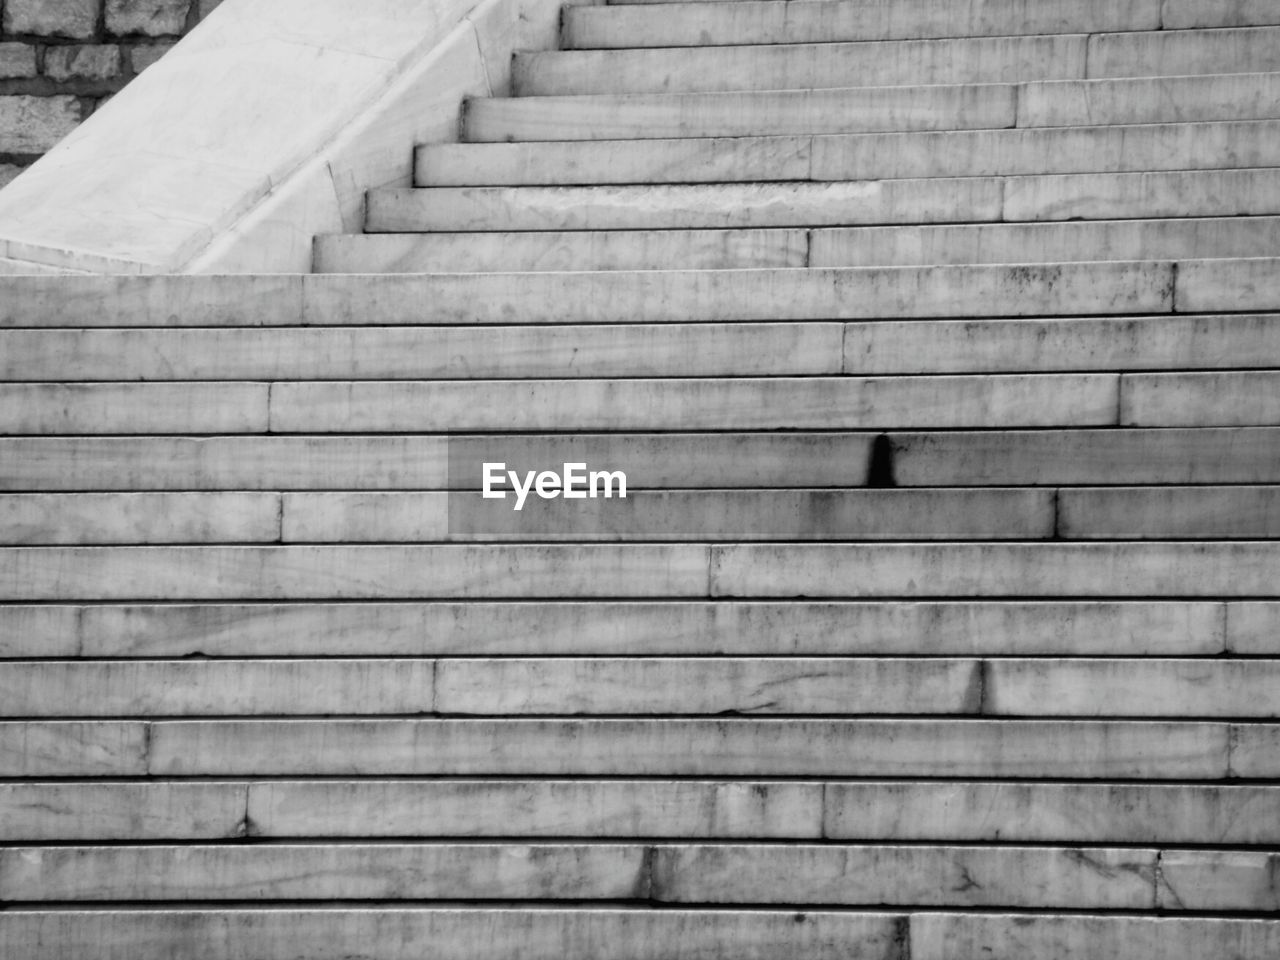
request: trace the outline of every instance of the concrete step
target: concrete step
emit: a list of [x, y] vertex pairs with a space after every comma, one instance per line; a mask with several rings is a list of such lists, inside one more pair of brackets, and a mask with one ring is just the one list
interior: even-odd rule
[[0, 657], [173, 658], [198, 654], [211, 657], [676, 655], [813, 656], [912, 655], [925, 646], [933, 655], [1206, 656], [1227, 653], [1280, 655], [1274, 630], [1275, 604], [1145, 601], [758, 602], [630, 601], [626, 602], [242, 603], [193, 604], [9, 605], [0, 608]]
[[[1272, 776], [1280, 763], [1272, 725], [1128, 720], [896, 719], [388, 719], [92, 721], [91, 725], [51, 721], [0, 722], [0, 769], [7, 778], [66, 776], [394, 776], [427, 775], [918, 777], [1145, 779], [1177, 781]], [[88, 727], [100, 738], [131, 738], [111, 751], [85, 740]], [[1229, 759], [1229, 742], [1242, 744], [1238, 761]], [[22, 752], [21, 744], [43, 744], [45, 749]]]
[[[559, 125], [548, 111], [538, 120], [535, 109], [549, 98], [514, 100], [476, 100], [467, 102], [468, 129], [473, 140], [500, 139], [516, 135], [508, 125], [516, 115], [527, 117], [535, 126], [544, 122], [547, 136], [564, 136], [564, 140], [537, 141], [537, 128], [526, 131], [529, 142], [433, 144], [416, 148], [416, 186], [539, 185], [884, 179], [1263, 167], [1280, 165], [1280, 124], [1270, 120], [918, 132], [835, 135], [786, 135], [643, 140], [581, 139], [603, 133], [600, 124], [582, 125], [566, 110], [567, 122]], [[664, 134], [656, 117], [626, 131], [635, 138]], [[679, 102], [706, 99], [710, 119], [716, 98], [737, 97], [731, 93], [665, 97]], [[615, 110], [602, 125], [625, 111], [633, 98], [611, 98]], [[576, 102], [593, 113], [597, 98], [579, 98]], [[667, 136], [678, 136], [685, 127], [678, 120]], [[756, 94], [760, 102], [776, 94]], [[484, 118], [494, 110], [492, 126]], [[806, 92], [817, 99], [825, 92]]]
[[1047, 717], [1275, 718], [1280, 712], [1280, 660], [1061, 659], [823, 658], [810, 657], [557, 659], [408, 659], [7, 662], [0, 664], [0, 688], [5, 694], [5, 715], [10, 718], [348, 715], [359, 716], [440, 714], [455, 717], [742, 715], [869, 715]]
[[[960, 588], [980, 596], [1269, 596], [1280, 556], [1273, 543], [1262, 541], [1247, 543], [992, 544], [914, 545], [737, 545], [714, 548], [711, 594], [717, 597], [848, 596], [852, 590], [859, 597], [891, 585], [897, 597], [915, 595], [917, 591]], [[949, 580], [949, 570], [969, 550], [963, 584]], [[1211, 558], [1224, 565], [1216, 575], [1202, 568]], [[1184, 580], [1193, 570], [1203, 575], [1197, 584]], [[904, 573], [914, 582], [906, 586], [900, 579]]]
[[[594, 499], [581, 503], [563, 500], [524, 502], [520, 511], [513, 510], [516, 498], [508, 481], [505, 499], [485, 499], [481, 493], [292, 493], [283, 495], [282, 543], [539, 541], [860, 540], [1027, 540], [1054, 537], [1055, 514], [1052, 490], [726, 491], [628, 491], [626, 500]], [[1270, 518], [1270, 497], [1240, 505], [1245, 517], [1225, 516], [1220, 525], [1233, 531], [1242, 523]], [[1201, 521], [1202, 529], [1217, 529], [1213, 521]], [[1275, 526], [1274, 522], [1259, 530], [1259, 538]], [[1087, 518], [1081, 528], [1092, 530]]]
[[1236, 425], [1277, 422], [1274, 418], [1280, 417], [1280, 371], [1229, 372], [1172, 374], [1142, 374], [1124, 378], [1120, 399], [1120, 423], [1124, 425], [1139, 424], [1159, 426]]
[[[372, 233], [730, 229], [770, 227], [964, 223], [991, 221], [1045, 221], [1257, 216], [1280, 213], [1280, 167], [1242, 170], [1178, 171], [1115, 174], [1107, 173], [1023, 177], [780, 183], [538, 187], [393, 188], [369, 192], [365, 230]], [[1106, 260], [1110, 252], [1104, 247], [1091, 257], [1082, 251], [1075, 259]], [[1158, 252], [1141, 253], [1137, 259], [1156, 259]], [[844, 266], [849, 264], [818, 262], [818, 266]]]
[[469, 780], [276, 780], [257, 781], [15, 782], [0, 784], [0, 799], [6, 812], [2, 833], [7, 842], [215, 840], [243, 838], [247, 829], [258, 838], [563, 838], [816, 839], [932, 842], [997, 840], [1043, 843], [1275, 844], [1280, 833], [1280, 789], [1273, 785], [1235, 785], [926, 781], [885, 782], [499, 779]]
[[443, 714], [453, 717], [648, 716], [719, 714], [862, 716], [899, 713], [903, 716], [1255, 718], [1280, 717], [1280, 660], [1244, 659], [892, 659], [791, 657], [628, 659], [501, 659], [179, 660], [91, 660], [0, 663], [0, 690], [4, 690], [6, 718], [177, 717], [369, 716]]
[[[805, 164], [796, 154], [812, 136], [811, 168], [822, 173], [814, 179], [847, 179], [862, 170], [843, 139], [826, 142], [825, 136], [943, 133], [962, 139], [981, 159], [969, 163], [999, 164], [985, 144], [1053, 141], [1053, 128], [1080, 128], [1076, 133], [1092, 142], [1108, 126], [1174, 123], [1259, 123], [1280, 116], [1275, 100], [1280, 73], [967, 84], [942, 84], [791, 90], [726, 90], [695, 93], [666, 92], [577, 95], [570, 93], [513, 99], [483, 98], [464, 102], [462, 139], [476, 143], [516, 141], [600, 141], [683, 138], [798, 137], [800, 142], [719, 146], [716, 156], [721, 167], [740, 155], [749, 166], [772, 164], [778, 173], [757, 179], [805, 179]], [[917, 140], [873, 142], [896, 163], [937, 164], [953, 162], [950, 153], [932, 155]], [[1055, 161], [1093, 170], [1116, 153], [1094, 154], [1076, 147], [1073, 158]], [[636, 144], [636, 153], [618, 169], [651, 169], [653, 154]], [[1013, 172], [1052, 173], [1048, 160]], [[1154, 138], [1184, 144], [1177, 130]], [[644, 182], [648, 174], [629, 174], [621, 182]], [[556, 169], [558, 178], [571, 174], [573, 166]], [[700, 169], [696, 174], [674, 182], [705, 179]], [[1002, 128], [1026, 128], [1025, 135]], [[1149, 168], [1167, 168], [1168, 159]]]
[[596, 960], [601, 943], [628, 945], [610, 952], [619, 960], [683, 960], [725, 953], [741, 960], [766, 960], [779, 956], [802, 956], [815, 960], [845, 958], [852, 942], [867, 960], [901, 960], [909, 954], [914, 960], [948, 960], [956, 947], [973, 956], [984, 950], [992, 958], [1031, 957], [1065, 960], [1080, 953], [1079, 945], [1131, 960], [1197, 960], [1204, 957], [1260, 957], [1273, 955], [1280, 946], [1280, 922], [1265, 919], [1163, 918], [1109, 914], [1034, 914], [1013, 923], [1008, 916], [947, 912], [906, 914], [806, 911], [801, 922], [793, 909], [589, 909], [485, 907], [343, 906], [335, 908], [244, 909], [231, 907], [194, 909], [12, 910], [0, 916], [0, 948], [37, 945], [25, 955], [33, 960], [89, 955], [86, 945], [119, 944], [114, 955], [138, 960], [168, 960], [192, 942], [224, 944], [226, 955], [278, 960], [303, 955], [321, 960], [350, 957], [371, 943], [388, 943], [378, 954], [385, 960], [405, 960], [420, 956], [420, 943], [447, 944], [440, 955], [451, 960], [472, 960], [517, 954], [527, 960]]
[[[1231, 369], [1280, 366], [1280, 318], [1270, 314], [1227, 314], [1210, 316], [1167, 316], [1132, 318], [1100, 318], [993, 320], [883, 321], [845, 324], [844, 371], [850, 374], [886, 374], [1103, 370], [1190, 370], [1200, 368]], [[885, 243], [892, 256], [893, 237]]]
[[[1264, 210], [1266, 202], [1253, 203], [1265, 177], [1236, 177], [1233, 172], [1211, 186], [1196, 175], [1173, 175], [1133, 174], [1115, 182], [1097, 176], [1086, 183], [1068, 177], [1051, 184], [1027, 184], [1021, 178], [1006, 180], [1011, 215], [1036, 204], [1036, 218], [1055, 222], [840, 228], [810, 230], [808, 267], [917, 265], [966, 263], [1071, 262], [1110, 260], [1239, 258], [1280, 248], [1280, 217], [1253, 215], [1197, 218], [1193, 196], [1185, 195], [1187, 219], [1059, 219], [1104, 212], [1108, 196], [1125, 195], [1112, 209], [1121, 217], [1143, 205], [1171, 207], [1173, 191], [1203, 187], [1200, 204], [1220, 204], [1224, 198], [1217, 190], [1233, 181], [1251, 196], [1239, 204]], [[1058, 199], [1048, 200], [1049, 193], [1059, 191]]]
[[[852, 43], [820, 43], [783, 45], [532, 52], [516, 52], [512, 64], [512, 89], [515, 96], [809, 89], [911, 85], [1001, 83], [1084, 78], [1090, 37], [1080, 34], [1043, 36]], [[1224, 60], [1222, 64], [1228, 71], [1243, 67], [1243, 62]]]
[[[1058, 316], [1172, 312], [1175, 286], [1182, 302], [1197, 299], [1205, 305], [1186, 312], [1224, 312], [1219, 302], [1240, 300], [1237, 281], [1273, 261], [1230, 260], [1181, 263], [1176, 279], [1172, 262], [951, 266], [912, 268], [644, 271], [557, 273], [386, 275], [301, 275], [283, 279], [178, 277], [86, 278], [68, 287], [50, 287], [48, 277], [14, 278], [0, 286], [0, 327], [64, 328], [127, 327], [323, 326], [457, 324], [719, 322], [933, 317]], [[1250, 311], [1273, 293], [1262, 289], [1252, 293]], [[237, 297], [256, 306], [248, 313]]]
[[1280, 23], [1280, 10], [1266, 0], [1165, 0], [1162, 12], [1163, 25], [1165, 29], [1185, 29], [1222, 26], [1241, 26], [1275, 24]]
[[849, 224], [992, 221], [1001, 219], [1003, 182], [994, 178], [962, 178], [868, 182], [595, 186], [577, 187], [502, 187], [382, 189], [369, 192], [365, 229], [369, 233], [455, 231], [715, 229]]
[[[1042, 375], [875, 378], [832, 377], [644, 380], [344, 381], [276, 383], [272, 389], [270, 431], [281, 433], [606, 430], [720, 430], [1092, 426], [1117, 424], [1118, 374], [1054, 374]], [[1223, 417], [1232, 425], [1280, 425], [1279, 398], [1258, 395], [1280, 374], [1225, 375], [1219, 409], [1199, 411], [1194, 425], [1208, 425]], [[110, 432], [97, 410], [80, 428], [42, 387], [10, 386], [15, 432]], [[1165, 410], [1160, 399], [1177, 390], [1178, 378], [1216, 375], [1177, 374], [1157, 383], [1137, 374], [1121, 413], [1123, 425], [1173, 425], [1185, 414]], [[146, 433], [152, 385], [138, 384], [124, 396], [107, 387], [118, 404], [110, 412], [119, 429]]]
[[314, 268], [315, 273], [385, 273], [610, 270], [807, 267], [808, 237], [804, 230], [681, 230], [509, 233], [462, 233], [438, 235], [323, 235], [316, 237]]
[[1086, 76], [1090, 78], [1133, 76], [1174, 76], [1275, 71], [1280, 68], [1280, 26], [1259, 26], [1219, 29], [1168, 30], [1152, 32], [1123, 32], [1093, 35], [1089, 39]]
[[811, 322], [779, 324], [697, 324], [483, 327], [421, 327], [133, 329], [0, 331], [0, 381], [238, 380], [412, 379], [563, 378], [840, 374], [844, 323]]
[[[957, 85], [953, 84], [794, 90], [728, 90], [697, 93], [658, 91], [646, 94], [575, 95], [571, 92], [520, 98], [477, 98], [464, 101], [461, 139], [472, 142], [641, 139], [783, 135], [858, 134], [880, 131], [956, 130], [1013, 127], [1017, 118], [1017, 88], [1009, 84]], [[773, 143], [755, 147], [772, 156]], [[649, 151], [632, 159], [653, 156]]]
[[1275, 314], [1048, 319], [758, 323], [420, 328], [411, 327], [180, 329], [0, 330], [0, 381], [30, 383], [147, 381], [322, 380], [472, 380], [802, 376], [839, 374], [1006, 373], [1068, 371], [1204, 369], [1280, 366], [1280, 332]]
[[13, 547], [0, 550], [0, 600], [33, 602], [68, 601], [273, 600], [771, 598], [925, 599], [932, 598], [1261, 598], [1274, 596], [1280, 545], [1270, 542], [1194, 542], [857, 544], [402, 545], [235, 547]]
[[1266, 539], [1280, 535], [1280, 487], [1203, 487], [1103, 488], [1063, 490], [1058, 493], [1057, 534], [1065, 539], [1195, 539], [1203, 537], [1217, 539]]
[[922, 84], [961, 84], [1258, 73], [1280, 70], [1280, 28], [1267, 26], [1211, 30], [1127, 32], [1089, 35], [1073, 34], [845, 43], [839, 42], [516, 53], [513, 63], [513, 89], [517, 96], [801, 89]]
[[[802, 956], [816, 960], [835, 960], [847, 955], [847, 944], [856, 942], [869, 960], [897, 960], [906, 918], [881, 913], [807, 912], [799, 924], [790, 910], [686, 910], [471, 907], [346, 906], [270, 909], [133, 909], [7, 911], [0, 916], [0, 951], [29, 960], [98, 956], [136, 960], [171, 960], [192, 945], [217, 943], [222, 956], [274, 960], [303, 956], [317, 960], [343, 960], [377, 943], [379, 960], [418, 960], [424, 943], [431, 943], [435, 954], [449, 960], [484, 960], [499, 956], [519, 956], [525, 960], [598, 960], [600, 944], [627, 945], [610, 953], [619, 960], [685, 960], [723, 950], [739, 960], [770, 960], [778, 956]], [[1238, 939], [1243, 947], [1266, 944], [1256, 938], [1245, 943], [1237, 933], [1231, 942], [1216, 938], [1227, 949]], [[1135, 953], [1132, 960], [1154, 960], [1154, 953]], [[1184, 954], [1165, 954], [1165, 960], [1183, 960]], [[101, 944], [112, 944], [112, 953], [96, 951]]]
[[[12, 492], [215, 490], [480, 490], [483, 462], [602, 462], [626, 473], [630, 490], [673, 488], [846, 487], [875, 483], [902, 486], [1003, 486], [1011, 485], [1280, 483], [1280, 429], [1233, 428], [900, 432], [888, 433], [873, 457], [876, 435], [867, 433], [742, 433], [390, 436], [66, 437], [0, 438], [0, 489]], [[937, 326], [934, 335], [943, 338], [949, 328]]]
[[421, 714], [433, 712], [434, 661], [418, 659], [152, 661], [0, 662], [0, 689], [3, 693], [5, 717], [302, 716], [311, 715]]
[[896, 4], [838, 0], [774, 2], [705, 3], [672, 3], [657, 7], [642, 5], [566, 7], [562, 35], [565, 49], [701, 46], [856, 41], [1160, 30], [1161, 24], [1160, 0], [1129, 0], [1120, 3], [1089, 0], [1065, 8], [1059, 4], [1021, 0], [992, 0], [959, 6], [931, 0], [913, 0]]
[[[857, 906], [1001, 907], [1188, 911], [1205, 908], [1260, 911], [1276, 909], [1276, 895], [1266, 887], [1267, 852], [1161, 851], [1156, 849], [1023, 847], [706, 844], [393, 844], [354, 844], [83, 847], [17, 847], [0, 850], [0, 890], [8, 899], [36, 902], [363, 900], [626, 900], [641, 896], [658, 903], [748, 904], [805, 903]], [[1167, 874], [1156, 870], [1164, 855], [1171, 857]], [[1149, 877], [1161, 877], [1154, 890]]]
[[216, 493], [100, 493], [0, 495], [0, 544], [105, 544], [116, 543], [155, 544], [237, 542], [244, 543], [271, 543], [279, 541], [280, 521], [280, 498], [278, 494], [250, 492], [220, 492]]

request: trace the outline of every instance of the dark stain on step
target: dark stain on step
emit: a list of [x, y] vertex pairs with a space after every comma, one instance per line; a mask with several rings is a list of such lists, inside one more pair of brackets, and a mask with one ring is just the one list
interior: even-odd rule
[[894, 449], [892, 440], [888, 435], [882, 433], [877, 436], [872, 444], [866, 480], [866, 486], [872, 488], [885, 488], [897, 486], [894, 474]]

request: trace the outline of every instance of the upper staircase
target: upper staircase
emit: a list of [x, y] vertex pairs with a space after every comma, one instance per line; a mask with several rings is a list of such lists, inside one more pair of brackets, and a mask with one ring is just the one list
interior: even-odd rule
[[[313, 276], [3, 278], [0, 288], [0, 957], [17, 959], [560, 960], [1266, 960], [1280, 955], [1280, 246], [1280, 5], [1262, 0], [707, 0], [566, 7], [561, 51], [517, 54], [512, 98], [467, 101], [460, 143], [420, 146], [414, 187], [370, 192], [365, 234], [318, 236]], [[483, 463], [525, 472], [576, 463], [626, 474], [627, 499], [484, 499]]]

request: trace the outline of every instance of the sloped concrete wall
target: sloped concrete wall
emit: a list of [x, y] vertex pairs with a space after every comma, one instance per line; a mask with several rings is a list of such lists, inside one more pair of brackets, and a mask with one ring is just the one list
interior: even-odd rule
[[0, 20], [0, 188], [7, 184], [173, 46], [176, 41], [219, 5], [221, 0], [6, 0]]
[[271, 0], [226, 0], [163, 59], [94, 114], [0, 193], [0, 272], [30, 272], [50, 269], [113, 273], [222, 272], [290, 272], [310, 270], [311, 239], [316, 233], [357, 229], [363, 217], [364, 192], [372, 187], [410, 183], [413, 144], [455, 140], [462, 97], [501, 94], [508, 88], [511, 50], [553, 47], [558, 30], [559, 0]]

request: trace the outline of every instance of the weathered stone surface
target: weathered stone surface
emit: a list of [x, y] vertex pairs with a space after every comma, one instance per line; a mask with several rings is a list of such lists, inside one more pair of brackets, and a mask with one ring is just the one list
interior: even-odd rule
[[949, 960], [958, 956], [982, 956], [995, 960], [1018, 960], [1031, 957], [1078, 960], [1101, 956], [1122, 956], [1129, 960], [1201, 960], [1208, 957], [1264, 957], [1280, 951], [1280, 920], [1195, 919], [1111, 916], [1052, 916], [1018, 917], [987, 914], [940, 913], [931, 915], [915, 914], [910, 919], [911, 960]]
[[1066, 539], [1280, 539], [1280, 486], [1233, 486], [1226, 487], [1092, 488], [1062, 490], [1059, 494], [1059, 534]]
[[998, 847], [787, 845], [753, 846], [720, 845], [656, 846], [652, 867], [650, 899], [663, 903], [766, 904], [818, 903], [860, 906], [1001, 907], [1148, 910], [1155, 906], [1153, 885], [1158, 851], [1151, 849], [1073, 849]]
[[725, 91], [867, 87], [924, 84], [989, 83], [1078, 78], [1084, 77], [1086, 36], [1061, 35], [867, 43], [827, 43], [790, 45], [516, 53], [512, 78], [518, 96], [572, 94]]
[[30, 78], [35, 76], [37, 72], [36, 61], [36, 47], [28, 44], [13, 42], [2, 42], [0, 46], [0, 79]]
[[135, 46], [129, 50], [130, 66], [135, 73], [140, 73], [158, 61], [173, 48], [174, 44], [170, 43], [155, 43]]
[[[550, 140], [588, 141], [639, 138], [635, 148], [642, 150], [646, 139], [682, 137], [729, 137], [798, 134], [853, 134], [874, 131], [929, 130], [1012, 126], [1016, 116], [1016, 89], [1011, 86], [985, 85], [977, 86], [913, 86], [860, 88], [855, 91], [818, 89], [638, 95], [556, 96], [504, 99], [471, 99], [464, 105], [463, 132], [467, 141]], [[684, 182], [702, 182], [701, 173]]]
[[523, 715], [816, 714], [977, 714], [980, 709], [980, 662], [968, 660], [896, 660], [878, 659], [828, 660], [807, 657], [782, 659], [563, 659], [439, 660], [435, 675], [436, 712], [449, 715]]
[[1160, 0], [1127, 0], [1123, 2], [1088, 0], [1068, 6], [1028, 4], [1023, 0], [995, 0], [957, 5], [928, 0], [903, 3], [822, 2], [794, 7], [775, 1], [751, 3], [677, 4], [656, 15], [650, 6], [636, 5], [568, 7], [565, 19], [565, 48], [666, 47], [972, 37], [988, 35], [1082, 33], [1160, 29]]
[[839, 224], [917, 222], [926, 217], [935, 222], [990, 221], [1000, 219], [1002, 182], [981, 177], [950, 180], [776, 184], [647, 185], [540, 188], [428, 188], [373, 191], [368, 197], [367, 233], [394, 232], [661, 229], [730, 229]]
[[200, 433], [237, 432], [267, 432], [268, 384], [237, 382], [232, 383], [77, 384], [73, 383], [30, 384], [0, 384], [0, 431], [10, 434], [34, 435], [71, 434], [170, 433], [184, 431]]
[[[1280, 156], [1280, 125], [1273, 121], [1240, 121], [1014, 129], [959, 130], [807, 136], [712, 137], [710, 124], [725, 114], [709, 102], [705, 111], [707, 127], [677, 127], [668, 135], [685, 139], [593, 139], [601, 128], [647, 98], [609, 98], [615, 109], [587, 124], [574, 124], [574, 110], [546, 111], [540, 135], [562, 137], [564, 142], [430, 144], [418, 148], [415, 183], [420, 186], [497, 185], [551, 185], [562, 183], [692, 182], [912, 178], [1211, 168], [1273, 165]], [[676, 111], [699, 95], [654, 98], [626, 137], [660, 136], [659, 104], [666, 102]], [[477, 126], [482, 113], [508, 101], [474, 100], [466, 104], [466, 117]], [[511, 100], [505, 110], [526, 113], [532, 123], [541, 101]], [[826, 113], [808, 125], [863, 116], [863, 110]], [[798, 108], [800, 94], [788, 91], [757, 94], [761, 110], [774, 97], [790, 96]], [[864, 97], [902, 94], [914, 88], [881, 88], [863, 92]], [[494, 124], [493, 138], [517, 135], [515, 130]], [[840, 95], [834, 91], [812, 91], [810, 97]], [[952, 127], [961, 127], [957, 110], [951, 111]], [[599, 98], [581, 98], [585, 110]], [[468, 127], [470, 139], [488, 139]], [[751, 117], [762, 111], [743, 109]]]
[[1164, 29], [1181, 29], [1272, 24], [1280, 23], [1280, 12], [1270, 0], [1164, 0], [1162, 16]]
[[449, 899], [523, 900], [625, 900], [647, 895], [646, 847], [635, 845], [522, 845], [402, 844], [355, 845], [12, 848], [0, 850], [0, 896], [31, 901], [267, 900], [416, 900]]
[[1280, 373], [1273, 371], [1224, 371], [1218, 372], [1167, 374], [1158, 373], [1125, 375], [1121, 387], [1120, 423], [1124, 425], [1165, 426], [1248, 426], [1280, 423]]
[[846, 540], [1045, 539], [1055, 535], [1052, 491], [1011, 490], [741, 491], [639, 491], [629, 488], [626, 501], [597, 499], [582, 503], [563, 500], [526, 502], [519, 512], [512, 509], [512, 491], [506, 500], [484, 499], [478, 491], [445, 493], [285, 494], [280, 542], [381, 542], [518, 540], [625, 541], [648, 540]]
[[1276, 95], [1280, 88], [1280, 73], [1226, 75], [1119, 78], [1098, 80], [1030, 82], [1019, 87], [1018, 127], [1097, 125], [1262, 119], [1280, 117], [1280, 103]]
[[279, 494], [238, 492], [234, 493], [152, 493], [0, 494], [0, 545], [76, 543], [85, 544], [134, 543], [158, 543], [276, 542], [279, 538]]
[[1233, 653], [1248, 655], [1280, 655], [1280, 603], [1260, 601], [1233, 604], [1229, 612], [1228, 639], [1228, 649]]
[[[597, 960], [605, 943], [612, 960], [704, 960], [721, 952], [740, 960], [775, 960], [780, 956], [804, 957], [808, 960], [847, 960], [849, 943], [857, 943], [861, 960], [902, 960], [899, 917], [885, 914], [723, 910], [657, 911], [642, 909], [377, 908], [307, 909], [294, 908], [266, 910], [197, 910], [7, 911], [0, 915], [0, 951], [34, 960], [100, 955], [106, 960], [170, 960], [194, 944], [217, 943], [226, 956], [273, 960], [304, 956], [312, 960], [347, 960], [377, 944], [379, 960], [421, 960], [424, 943], [448, 944], [448, 960], [488, 960], [496, 956], [518, 956], [525, 960]], [[112, 952], [103, 956], [100, 945], [111, 944]]]
[[4, 187], [15, 178], [23, 171], [23, 167], [11, 164], [0, 164], [0, 188]]
[[1280, 28], [1266, 26], [1237, 29], [1200, 30], [1169, 30], [1099, 35], [1090, 38], [1087, 64], [1089, 77], [1142, 76], [1175, 76], [1180, 75], [1271, 72], [1280, 68]]
[[1078, 721], [1066, 726], [1059, 721], [752, 719], [565, 720], [524, 718], [517, 720], [256, 720], [160, 721], [150, 724], [149, 773], [156, 776], [346, 776], [411, 775], [694, 776], [1080, 778], [1176, 780], [1224, 778], [1227, 773], [1228, 725], [1204, 722]]
[[108, 32], [117, 35], [177, 36], [183, 33], [191, 0], [105, 0], [105, 24]]
[[4, 842], [206, 840], [238, 838], [243, 835], [248, 789], [247, 784], [154, 782], [148, 783], [66, 782], [58, 783], [11, 783], [0, 785], [0, 837]]
[[315, 273], [410, 273], [434, 270], [448, 272], [553, 271], [663, 268], [708, 269], [806, 267], [809, 234], [803, 230], [778, 230], [698, 230], [349, 235], [324, 235], [316, 238], [314, 268]]
[[1280, 835], [1280, 788], [1273, 786], [1175, 785], [1099, 783], [942, 783], [863, 782], [827, 784], [825, 795], [825, 836], [834, 839], [925, 841], [933, 840], [1175, 844], [1274, 844]]
[[53, 777], [119, 777], [144, 775], [147, 767], [147, 732], [145, 724], [135, 722], [55, 721], [51, 722], [0, 722], [0, 776], [8, 778]]
[[61, 81], [81, 79], [90, 80], [106, 80], [117, 76], [121, 73], [122, 60], [120, 48], [113, 45], [81, 45], [77, 46], [56, 46], [48, 48], [45, 54], [44, 73], [52, 79]]
[[24, 95], [0, 96], [0, 153], [35, 154], [47, 151], [77, 126], [82, 118], [81, 105], [76, 97], [65, 95], [39, 97]]
[[249, 816], [255, 835], [269, 838], [449, 836], [454, 837], [579, 837], [816, 838], [822, 835], [823, 784], [818, 782], [659, 780], [365, 780], [351, 781], [264, 781], [249, 787]]
[[3, 25], [6, 33], [66, 37], [84, 39], [92, 36], [96, 28], [100, 4], [100, 0], [8, 0], [4, 5]]
[[55, 717], [73, 715], [112, 717], [227, 715], [234, 716], [260, 716], [381, 713], [419, 714], [432, 712], [434, 663], [429, 660], [365, 660], [302, 661], [236, 660], [201, 662], [167, 662], [163, 661], [0, 663], [0, 689], [8, 715], [19, 717]]
[[1169, 850], [1160, 854], [1158, 905], [1170, 910], [1207, 910], [1252, 911], [1275, 914], [1280, 911], [1280, 893], [1274, 881], [1280, 866], [1275, 852], [1257, 851]]

